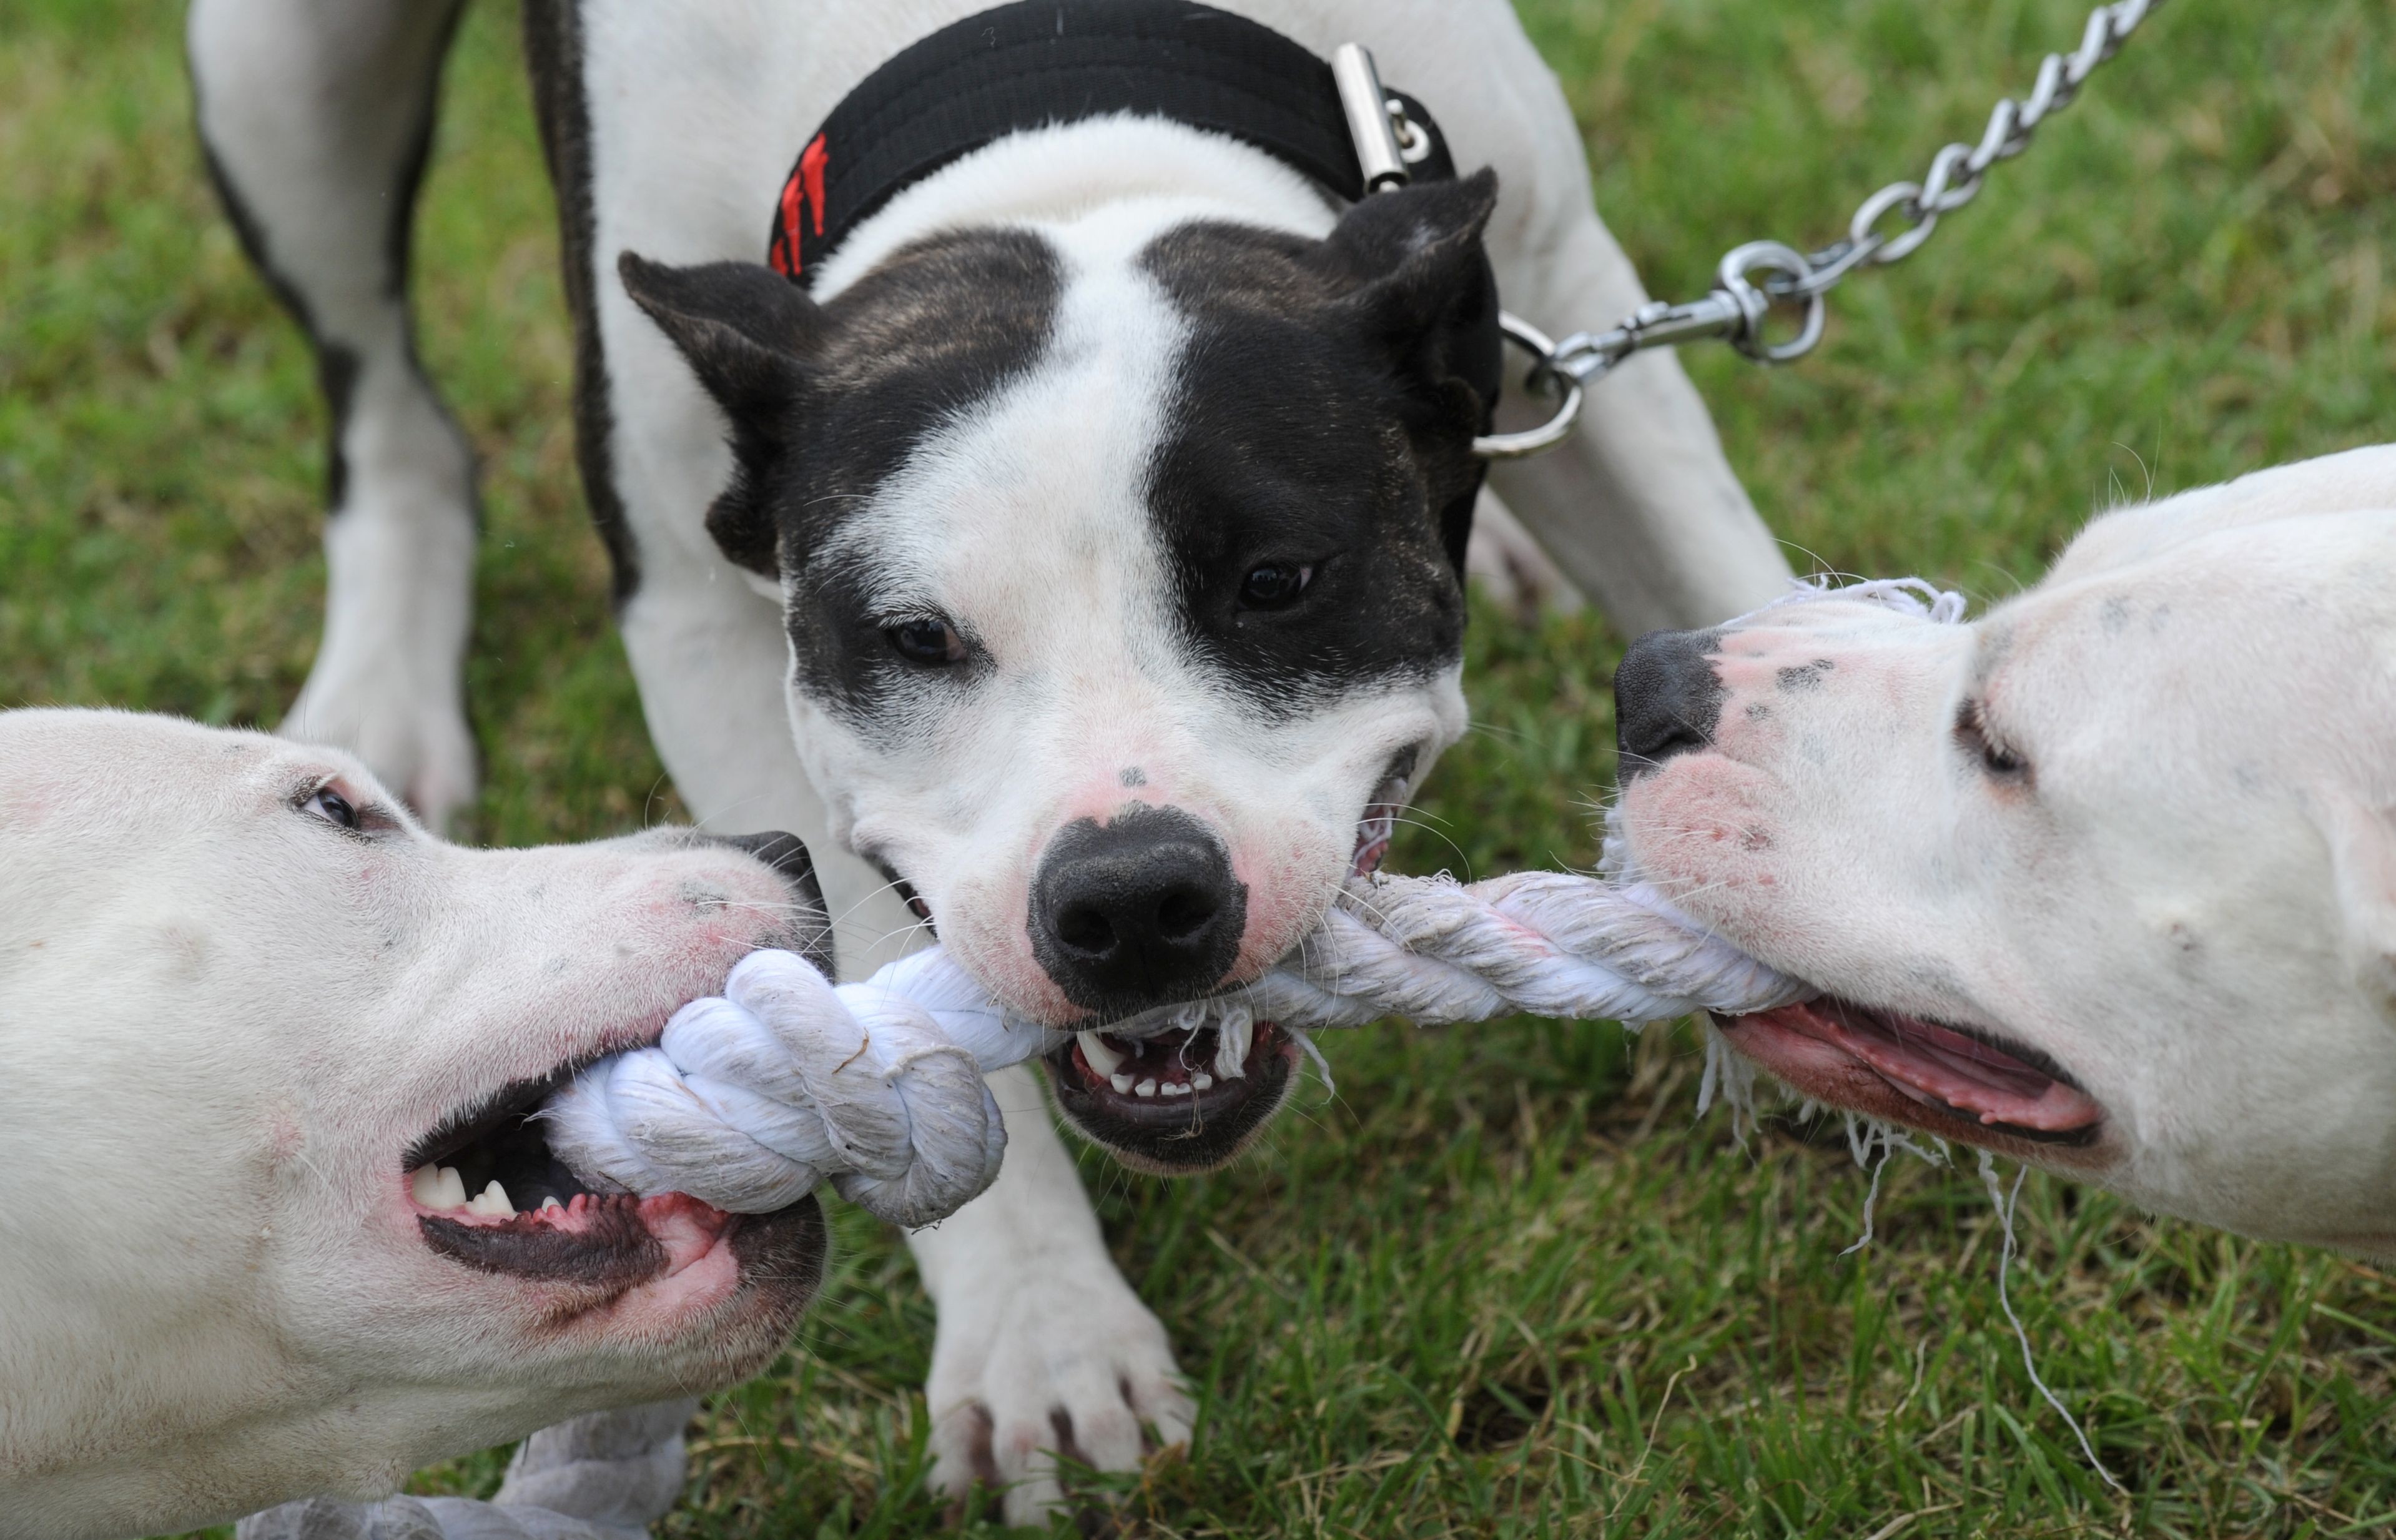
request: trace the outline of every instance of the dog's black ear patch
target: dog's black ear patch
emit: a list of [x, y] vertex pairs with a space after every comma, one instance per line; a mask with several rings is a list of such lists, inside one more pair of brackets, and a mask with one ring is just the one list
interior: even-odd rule
[[[1338, 308], [1388, 360], [1418, 407], [1410, 429], [1431, 439], [1459, 443], [1491, 429], [1502, 379], [1502, 345], [1496, 285], [1482, 239], [1498, 194], [1496, 173], [1487, 167], [1459, 180], [1426, 183], [1367, 197], [1351, 208], [1311, 259], [1334, 284], [1348, 287]], [[1440, 509], [1442, 541], [1460, 574], [1482, 468], [1475, 460], [1466, 485], [1452, 489]]]
[[1501, 365], [1496, 285], [1482, 240], [1497, 201], [1496, 173], [1485, 168], [1462, 180], [1422, 184], [1368, 197], [1351, 208], [1311, 258], [1329, 278], [1351, 287], [1340, 306], [1388, 354], [1400, 372], [1428, 392], [1444, 393], [1453, 381], [1471, 389], [1479, 414], [1494, 409]]
[[822, 343], [826, 329], [822, 310], [803, 290], [763, 265], [726, 261], [681, 268], [654, 263], [628, 250], [619, 256], [619, 272], [628, 294], [674, 343], [729, 420], [736, 465], [734, 479], [707, 513], [707, 528], [729, 560], [768, 577], [779, 574], [776, 524], [762, 496], [789, 445], [795, 407], [810, 380], [807, 359]]

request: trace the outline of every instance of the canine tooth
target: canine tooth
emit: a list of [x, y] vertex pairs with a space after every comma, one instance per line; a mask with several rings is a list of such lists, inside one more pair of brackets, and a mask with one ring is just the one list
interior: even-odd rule
[[434, 1167], [429, 1164], [416, 1168], [411, 1176], [411, 1195], [416, 1203], [429, 1209], [441, 1207], [439, 1177]]
[[1144, 1079], [1138, 1082], [1134, 1089], [1137, 1095], [1144, 1097], [1154, 1097], [1158, 1093], [1158, 1082], [1153, 1079]]
[[437, 1175], [435, 1201], [431, 1206], [445, 1210], [459, 1208], [467, 1205], [468, 1200], [461, 1176], [455, 1167], [441, 1166], [436, 1168]]
[[1191, 1083], [1191, 1088], [1195, 1091], [1204, 1091], [1211, 1088], [1215, 1082], [1213, 1076], [1204, 1071], [1193, 1072]]
[[1169, 1082], [1161, 1083], [1160, 1094], [1166, 1096], [1185, 1096], [1191, 1094], [1191, 1088], [1187, 1083]]
[[1244, 1007], [1227, 1007], [1218, 1026], [1218, 1043], [1214, 1064], [1215, 1074], [1225, 1079], [1245, 1077], [1245, 1061], [1249, 1053], [1252, 1041], [1253, 1016]]
[[1118, 1073], [1112, 1075], [1110, 1080], [1111, 1086], [1120, 1094], [1131, 1094], [1133, 1087], [1133, 1082], [1129, 1073]]
[[1084, 1030], [1075, 1034], [1083, 1055], [1091, 1069], [1103, 1078], [1110, 1078], [1115, 1075], [1123, 1064], [1125, 1055], [1106, 1043], [1101, 1033], [1094, 1030]]
[[501, 1183], [494, 1178], [481, 1193], [465, 1205], [470, 1213], [491, 1217], [514, 1217], [515, 1212]]

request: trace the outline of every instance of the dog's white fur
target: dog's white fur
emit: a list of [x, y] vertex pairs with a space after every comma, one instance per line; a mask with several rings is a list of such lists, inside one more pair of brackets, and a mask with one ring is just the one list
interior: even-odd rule
[[[1065, 311], [1086, 348], [1059, 350], [952, 443], [890, 535], [922, 554], [927, 581], [964, 583], [1020, 614], [1039, 659], [1125, 654], [1074, 673], [1045, 709], [1020, 694], [989, 701], [917, 780], [832, 728], [793, 694], [777, 598], [723, 558], [699, 521], [730, 469], [717, 412], [667, 339], [614, 281], [619, 251], [673, 263], [760, 259], [772, 197], [803, 139], [858, 81], [910, 42], [984, 7], [986, 0], [808, 6], [734, 0], [664, 8], [638, 0], [590, 0], [579, 9], [592, 132], [592, 284], [615, 419], [603, 454], [639, 547], [642, 582], [619, 617], [654, 737], [686, 801], [711, 828], [789, 828], [814, 848], [848, 971], [870, 970], [915, 940], [913, 922], [855, 846], [900, 843], [946, 934], [1001, 989], [1035, 1010], [1059, 1003], [1021, 949], [1024, 877], [1045, 832], [1081, 813], [1134, 752], [1152, 785], [1201, 802], [1247, 851], [1256, 913], [1242, 961], [1260, 967], [1336, 881], [1373, 754], [1415, 736], [1435, 750], [1462, 725], [1453, 678], [1267, 736], [1138, 644], [1152, 631], [1153, 559], [1112, 517], [1173, 343], [1170, 318], [1125, 269], [1120, 252], [1179, 199], [1252, 222], [1319, 232], [1332, 211], [1267, 155], [1183, 129], [1088, 125], [1052, 135], [997, 179], [951, 169], [908, 192], [851, 235], [819, 293], [909, 238], [958, 222], [1040, 221], [1078, 262]], [[405, 297], [329, 276], [376, 272], [386, 210], [354, 206], [353, 190], [385, 186], [439, 55], [437, 8], [368, 0], [199, 0], [190, 28], [203, 131], [258, 214], [266, 252], [325, 337], [361, 354], [361, 405], [344, 431], [352, 483], [333, 536], [328, 639], [288, 730], [361, 748], [438, 818], [471, 789], [473, 767], [453, 693], [464, 573], [453, 559], [370, 557], [386, 547], [447, 551], [468, 525], [468, 489], [439, 454], [416, 466], [373, 450], [442, 413], [405, 351]], [[981, 1407], [1012, 1517], [1030, 1519], [1054, 1499], [1052, 1411], [1102, 1467], [1126, 1465], [1138, 1441], [1084, 1432], [1151, 1422], [1168, 1441], [1190, 1426], [1162, 1329], [1115, 1274], [1029, 1079], [1012, 1070], [997, 1089], [1010, 1117], [1011, 1153], [994, 1189], [914, 1245], [942, 1315], [931, 1377], [941, 1484], [971, 1480]], [[1504, 0], [1221, 0], [1324, 55], [1351, 39], [1375, 49], [1383, 77], [1431, 105], [1463, 169], [1494, 165], [1502, 187], [1486, 242], [1505, 304], [1557, 336], [1622, 315], [1646, 296], [1594, 211], [1572, 113]], [[1724, 462], [1701, 402], [1669, 354], [1645, 354], [1594, 389], [1575, 437], [1547, 458], [1498, 468], [1492, 484], [1571, 578], [1629, 630], [1696, 622], [1760, 603], [1785, 580], [1784, 562]], [[1031, 473], [1029, 485], [1088, 519], [1028, 526], [1018, 498], [998, 523], [938, 530], [940, 510], [992, 511], [967, 491], [993, 470]]]
[[[2247, 1234], [2396, 1256], [2396, 446], [2353, 450], [2110, 513], [2091, 524], [2039, 585], [1966, 626], [1936, 625], [1855, 602], [1804, 603], [1764, 612], [1722, 636], [1714, 668], [1725, 691], [1710, 750], [1672, 757], [1626, 791], [1627, 828], [1637, 866], [1738, 946], [1844, 998], [2004, 1034], [2049, 1055], [2107, 1109], [2103, 1136], [2085, 1149], [1989, 1140], [2014, 1154], [2093, 1178], [2156, 1210]], [[1980, 700], [1989, 736], [2028, 761], [2027, 777], [1987, 775], [1955, 730], [1960, 709]], [[1804, 1057], [1768, 1063], [1809, 1095], [1848, 1101], [1834, 1069]], [[1813, 682], [1784, 689], [1782, 670], [1803, 669]]]
[[[566, 1415], [730, 1381], [779, 1350], [805, 1285], [751, 1281], [721, 1243], [651, 1281], [603, 1301], [583, 1286], [478, 1272], [426, 1246], [408, 1199], [402, 1151], [455, 1109], [563, 1062], [653, 1036], [675, 1005], [715, 989], [739, 956], [789, 934], [792, 895], [769, 869], [736, 850], [664, 832], [588, 846], [507, 852], [463, 850], [425, 834], [351, 755], [266, 737], [119, 712], [0, 712], [0, 1165], [11, 1177], [0, 1221], [0, 1533], [58, 1537], [151, 1533], [222, 1520], [303, 1494], [382, 1497], [422, 1463], [522, 1435]], [[308, 805], [328, 785], [364, 814], [367, 834], [347, 833]]]

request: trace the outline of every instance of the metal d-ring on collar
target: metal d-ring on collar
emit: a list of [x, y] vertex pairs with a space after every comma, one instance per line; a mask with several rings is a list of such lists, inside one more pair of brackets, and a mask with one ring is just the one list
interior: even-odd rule
[[[1898, 262], [1926, 242], [1942, 215], [1960, 209], [1977, 194], [1990, 167], [2025, 151], [2041, 122], [2070, 105], [2095, 69], [2111, 59], [2163, 0], [2114, 0], [2091, 11], [2076, 51], [2044, 57], [2027, 100], [2000, 99], [1977, 144], [1950, 143], [1938, 151], [1922, 182], [1895, 182], [1872, 193], [1855, 211], [1845, 238], [1810, 255], [1774, 240], [1751, 242], [1727, 252], [1718, 269], [1716, 288], [1703, 299], [1680, 304], [1650, 302], [1603, 333], [1579, 332], [1554, 343], [1519, 318], [1500, 312], [1504, 337], [1534, 355], [1527, 383], [1559, 401], [1551, 419], [1532, 430], [1476, 437], [1474, 453], [1488, 458], [1520, 458], [1551, 449], [1568, 436], [1582, 404], [1584, 387], [1644, 348], [1720, 338], [1760, 364], [1787, 363], [1811, 351], [1823, 334], [1826, 293], [1858, 267]], [[1404, 124], [1398, 102], [1385, 99], [1364, 49], [1346, 44], [1335, 59], [1335, 72], [1368, 187], [1378, 192], [1404, 184], [1404, 172], [1392, 154], [1375, 160], [1392, 130], [1384, 114], [1370, 111], [1378, 99]], [[1764, 327], [1770, 311], [1784, 304], [1803, 307], [1797, 334], [1777, 344], [1766, 339]], [[1896, 229], [1881, 229], [1894, 215]]]

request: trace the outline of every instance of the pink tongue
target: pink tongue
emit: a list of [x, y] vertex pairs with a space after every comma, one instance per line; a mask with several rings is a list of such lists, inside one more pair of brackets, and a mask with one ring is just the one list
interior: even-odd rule
[[1861, 1060], [1903, 1093], [1977, 1116], [1984, 1124], [2001, 1123], [2046, 1132], [2071, 1132], [2101, 1122], [2104, 1110], [2092, 1098], [2023, 1062], [1962, 1034], [1913, 1017], [1895, 1017], [1819, 1000], [1781, 1018], [1793, 1029], [1833, 1045]]

